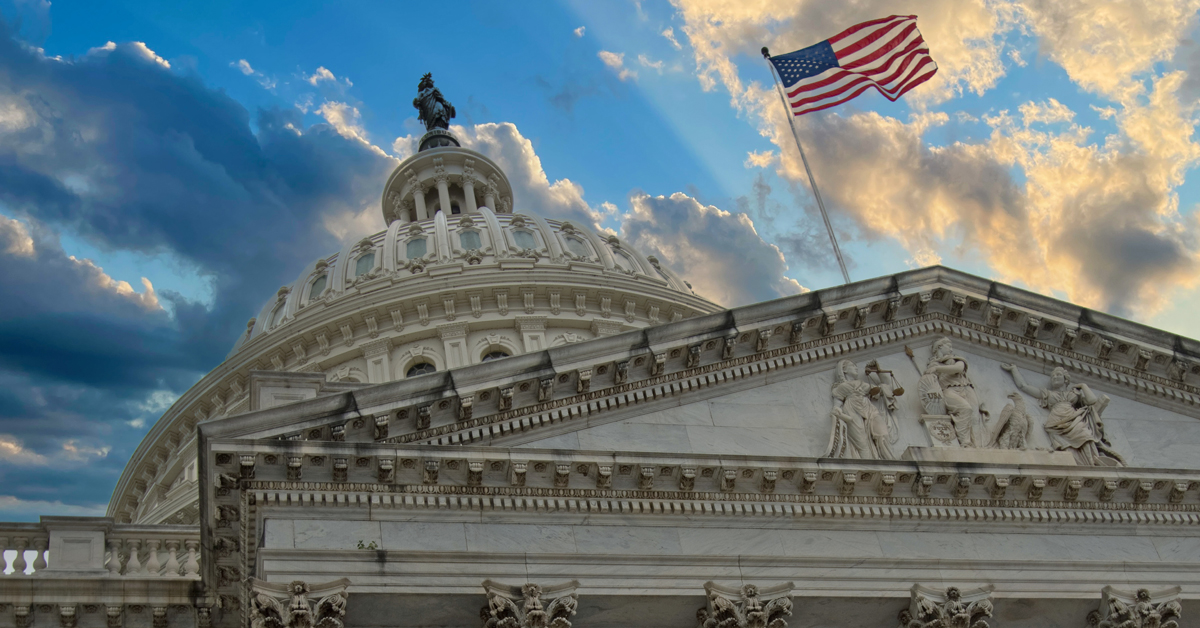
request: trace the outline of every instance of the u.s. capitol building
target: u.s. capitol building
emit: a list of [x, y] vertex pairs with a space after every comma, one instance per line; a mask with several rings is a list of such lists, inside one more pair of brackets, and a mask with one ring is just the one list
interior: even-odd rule
[[387, 229], [313, 261], [263, 305], [225, 361], [180, 398], [152, 428], [122, 474], [105, 518], [45, 517], [37, 524], [0, 524], [9, 574], [0, 577], [0, 627], [31, 628], [572, 628], [977, 628], [1038, 627], [1171, 628], [1200, 617], [1200, 342], [938, 266], [727, 310], [699, 296], [664, 263], [585, 225], [524, 213], [503, 172], [484, 155], [462, 148], [447, 128], [454, 111], [426, 76], [415, 103], [429, 132], [383, 186], [381, 205]]

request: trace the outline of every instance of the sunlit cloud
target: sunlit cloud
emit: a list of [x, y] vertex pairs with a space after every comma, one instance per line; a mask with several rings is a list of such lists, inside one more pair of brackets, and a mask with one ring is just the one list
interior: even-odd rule
[[624, 53], [618, 53], [602, 50], [598, 52], [598, 56], [604, 64], [617, 73], [619, 80], [624, 81], [637, 78], [637, 72], [626, 67], [624, 63]]

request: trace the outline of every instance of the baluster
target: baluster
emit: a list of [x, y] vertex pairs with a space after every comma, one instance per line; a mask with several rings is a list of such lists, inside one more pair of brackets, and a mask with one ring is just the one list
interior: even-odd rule
[[162, 542], [156, 539], [146, 540], [148, 554], [144, 569], [147, 575], [152, 576], [159, 576], [161, 565], [159, 557], [159, 548]]
[[120, 554], [121, 540], [110, 537], [107, 541], [110, 555], [108, 565], [109, 574], [114, 577], [119, 576], [121, 571], [122, 563]]
[[34, 538], [33, 543], [36, 552], [35, 559], [33, 563], [33, 572], [36, 573], [46, 568], [47, 567], [46, 554], [46, 550], [48, 546], [48, 538]]
[[6, 558], [4, 558], [4, 552], [9, 549], [9, 537], [0, 537], [0, 576], [5, 575], [4, 573], [7, 569], [8, 562]]
[[25, 571], [28, 565], [24, 555], [25, 551], [28, 546], [28, 538], [24, 537], [16, 537], [14, 540], [14, 548], [16, 551], [16, 555], [12, 563], [13, 575], [18, 576], [25, 575]]
[[171, 577], [179, 577], [180, 566], [177, 557], [180, 544], [180, 540], [166, 540], [165, 545], [167, 552], [167, 558], [164, 575]]
[[135, 576], [140, 575], [142, 571], [142, 567], [139, 559], [140, 541], [136, 540], [129, 540], [127, 543], [129, 547], [129, 557], [126, 564], [125, 573], [126, 576]]
[[187, 558], [184, 567], [184, 575], [187, 577], [198, 577], [199, 572], [198, 553], [199, 541], [195, 539], [188, 539], [184, 541], [187, 552]]

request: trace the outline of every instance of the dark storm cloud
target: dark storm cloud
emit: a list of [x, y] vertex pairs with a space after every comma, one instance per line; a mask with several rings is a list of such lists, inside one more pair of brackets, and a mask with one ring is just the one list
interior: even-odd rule
[[[0, 210], [11, 217], [0, 231], [0, 374], [6, 394], [0, 395], [0, 433], [15, 436], [28, 448], [46, 456], [62, 456], [62, 441], [71, 438], [89, 439], [90, 447], [113, 446], [106, 463], [115, 474], [137, 442], [128, 422], [151, 421], [164, 409], [146, 401], [157, 391], [179, 395], [202, 374], [218, 364], [260, 305], [313, 258], [338, 247], [324, 221], [372, 205], [393, 162], [358, 140], [347, 139], [325, 124], [306, 128], [291, 110], [266, 110], [254, 114], [194, 76], [174, 71], [140, 43], [109, 46], [76, 59], [55, 60], [22, 43], [0, 22]], [[139, 286], [121, 293], [97, 268], [69, 258], [55, 241], [57, 232], [75, 233], [102, 250], [123, 249], [179, 259], [212, 283], [213, 299], [205, 305], [166, 291], [157, 295], [166, 312]], [[77, 502], [104, 502], [115, 475], [98, 472], [65, 484], [69, 493], [48, 498]], [[0, 454], [0, 473], [8, 486], [23, 472]]]

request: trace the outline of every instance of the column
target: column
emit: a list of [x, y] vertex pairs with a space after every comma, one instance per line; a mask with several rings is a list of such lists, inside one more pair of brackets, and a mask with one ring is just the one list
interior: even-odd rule
[[413, 197], [415, 204], [416, 212], [418, 221], [422, 221], [428, 218], [424, 195], [424, 189], [422, 185], [414, 188], [413, 193]]
[[465, 176], [462, 183], [466, 205], [466, 214], [477, 214], [477, 205], [474, 190], [474, 179]]
[[496, 212], [495, 201], [496, 187], [489, 185], [484, 192], [485, 197], [484, 202], [485, 206], [492, 210], [494, 212]]
[[448, 179], [444, 174], [437, 177], [436, 181], [441, 211], [449, 216], [451, 207], [448, 189]]

